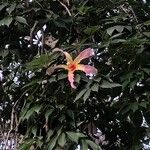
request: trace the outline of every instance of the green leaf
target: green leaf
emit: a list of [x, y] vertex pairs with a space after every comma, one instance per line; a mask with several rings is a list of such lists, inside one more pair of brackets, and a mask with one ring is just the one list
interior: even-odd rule
[[138, 111], [138, 104], [139, 106], [138, 102], [133, 102], [135, 103], [131, 103], [129, 107], [130, 107], [130, 108], [134, 113], [137, 109]]
[[145, 22], [144, 21], [144, 25], [148, 25], [146, 26], [150, 25], [150, 20], [149, 20]]
[[57, 77], [58, 80], [66, 79], [68, 75], [65, 73], [59, 73]]
[[19, 150], [29, 150], [33, 143], [34, 143], [35, 139], [27, 139], [29, 140], [25, 140], [23, 144], [21, 144], [21, 147], [20, 145]]
[[43, 106], [41, 105], [37, 105], [33, 107], [34, 111], [38, 114], [41, 109]]
[[26, 70], [36, 71], [37, 70], [42, 69], [40, 68], [46, 67], [52, 63], [52, 61], [53, 63], [55, 58], [53, 54], [50, 55], [50, 56], [46, 54], [44, 54], [39, 57], [34, 59], [29, 63], [26, 64]]
[[88, 90], [87, 90], [83, 97], [84, 102], [89, 98], [91, 91], [91, 89], [90, 89]]
[[86, 140], [86, 141], [90, 147], [94, 150], [101, 150], [101, 148], [96, 144], [92, 141], [90, 140]]
[[103, 80], [103, 81], [100, 85], [101, 88], [111, 88], [120, 87], [121, 85], [117, 83], [111, 83], [105, 80]]
[[2, 50], [4, 49], [0, 50], [0, 56], [4, 57], [3, 58], [7, 56], [9, 54], [9, 50]]
[[148, 102], [144, 101], [145, 102], [142, 102], [138, 105], [144, 108], [147, 108]]
[[5, 8], [8, 4], [9, 3], [2, 3], [4, 4], [0, 5], [0, 11]]
[[54, 132], [54, 131], [50, 129], [47, 134], [47, 137], [46, 142], [48, 142], [53, 134]]
[[125, 28], [131, 32], [132, 31], [132, 27], [130, 26], [125, 26]]
[[9, 27], [13, 20], [13, 18], [11, 17], [7, 17], [1, 20], [0, 21], [0, 26], [5, 25]]
[[16, 4], [10, 4], [12, 5], [8, 8], [7, 9], [8, 14], [9, 12], [9, 15], [15, 10], [16, 6]]
[[24, 117], [25, 119], [29, 119], [35, 112], [38, 113], [39, 113], [39, 112], [43, 106], [41, 105], [37, 105], [33, 107], [29, 110], [27, 112]]
[[77, 95], [74, 101], [76, 101], [82, 97], [87, 90], [88, 89], [82, 89]]
[[83, 32], [84, 32], [89, 35], [91, 35], [99, 30], [100, 26], [98, 25], [96, 26], [91, 26], [86, 28]]
[[37, 128], [38, 127], [34, 126], [33, 125], [31, 133], [32, 132], [34, 136], [35, 137], [37, 132]]
[[88, 146], [87, 142], [84, 141], [86, 140], [82, 140], [82, 150], [88, 150]]
[[56, 143], [58, 139], [59, 135], [60, 136], [62, 128], [60, 128], [57, 132], [57, 134], [52, 138], [48, 144], [48, 150], [52, 150], [56, 145]]
[[31, 108], [31, 109], [27, 111], [27, 112], [23, 118], [23, 119], [27, 119], [27, 121], [30, 117], [31, 116], [32, 116], [34, 112], [34, 108]]
[[107, 29], [107, 34], [109, 34], [111, 36], [115, 30], [116, 30], [121, 33], [123, 31], [124, 27], [125, 26], [121, 26], [117, 25], [118, 26], [111, 27]]
[[65, 133], [63, 133], [59, 136], [58, 143], [61, 147], [65, 147], [64, 146], [66, 142], [66, 137]]
[[98, 92], [99, 88], [99, 84], [97, 83], [95, 83], [91, 88], [92, 91]]
[[30, 82], [22, 87], [22, 89], [26, 88], [30, 88], [28, 87], [33, 86], [37, 84], [39, 84], [37, 83], [41, 80], [34, 80]]
[[20, 23], [26, 24], [27, 26], [27, 23], [26, 19], [20, 16], [16, 16], [15, 20]]
[[78, 138], [79, 140], [78, 134], [75, 132], [66, 132], [67, 135], [70, 140], [75, 142], [78, 143]]
[[148, 68], [142, 68], [143, 71], [149, 75], [150, 75], [150, 69]]
[[67, 135], [70, 140], [75, 142], [78, 143], [79, 138], [85, 138], [87, 136], [82, 133], [76, 132], [68, 132], [70, 131], [66, 132]]
[[48, 121], [49, 116], [53, 113], [54, 109], [48, 109], [45, 114], [46, 121], [47, 119]]
[[58, 136], [56, 134], [50, 141], [48, 144], [48, 150], [53, 150], [54, 146], [55, 147], [57, 139], [58, 139]]

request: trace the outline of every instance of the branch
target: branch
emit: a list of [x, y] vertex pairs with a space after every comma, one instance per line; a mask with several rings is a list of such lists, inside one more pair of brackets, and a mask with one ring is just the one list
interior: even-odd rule
[[19, 99], [17, 99], [12, 108], [11, 116], [10, 129], [8, 133], [5, 141], [7, 141], [5, 143], [4, 150], [5, 150], [8, 143], [9, 137], [10, 137], [10, 133], [13, 131], [14, 127], [14, 122], [16, 122], [16, 127], [17, 125], [16, 129], [18, 126], [19, 122], [18, 122], [16, 117], [17, 117], [15, 113], [17, 111], [15, 110], [17, 105], [19, 101], [24, 95], [27, 91], [25, 91], [25, 93], [24, 91], [22, 95], [21, 95]]
[[36, 25], [37, 27], [38, 21], [35, 21], [34, 25], [33, 26], [30, 31], [30, 44], [32, 48], [33, 42], [33, 35]]
[[66, 10], [69, 16], [72, 16], [70, 11], [66, 5], [59, 0], [58, 1]]

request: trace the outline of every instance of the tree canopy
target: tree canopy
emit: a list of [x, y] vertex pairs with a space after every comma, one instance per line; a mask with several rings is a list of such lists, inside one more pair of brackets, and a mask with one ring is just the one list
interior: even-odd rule
[[[5, 149], [10, 137], [16, 140], [16, 149], [25, 150], [33, 149], [42, 150], [74, 150], [78, 147], [83, 150], [98, 150], [102, 149], [107, 150], [135, 150], [146, 149], [146, 145], [149, 145], [150, 128], [150, 41], [150, 2], [141, 0], [48, 0], [1, 0], [0, 5], [0, 107], [0, 133], [5, 140]], [[58, 65], [67, 63], [66, 57], [62, 54], [66, 52], [74, 58], [81, 53], [84, 49], [89, 49], [93, 51], [89, 58], [83, 60], [81, 64], [92, 66], [97, 69], [96, 75], [88, 75], [82, 71], [77, 69], [74, 73], [74, 83], [77, 88], [72, 88], [68, 79], [68, 71], [64, 69], [53, 69]], [[0, 137], [0, 145], [2, 140]]]

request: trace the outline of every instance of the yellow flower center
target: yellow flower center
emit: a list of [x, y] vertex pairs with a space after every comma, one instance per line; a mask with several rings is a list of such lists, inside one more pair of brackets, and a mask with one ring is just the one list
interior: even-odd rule
[[69, 64], [68, 67], [70, 71], [75, 71], [77, 67], [76, 64]]

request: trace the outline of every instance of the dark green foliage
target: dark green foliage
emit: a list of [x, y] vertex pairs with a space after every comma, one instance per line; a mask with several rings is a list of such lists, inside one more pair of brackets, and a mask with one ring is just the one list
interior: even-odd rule
[[[30, 3], [26, 2], [12, 0], [7, 3], [2, 1], [0, 5], [0, 68], [3, 72], [4, 79], [0, 83], [0, 118], [4, 118], [0, 122], [0, 130], [9, 130], [10, 123], [6, 122], [11, 119], [13, 123], [13, 130], [20, 135], [23, 134], [24, 138], [19, 148], [22, 150], [27, 150], [31, 147], [43, 150], [62, 149], [67, 150], [71, 149], [75, 150], [79, 144], [83, 150], [91, 149], [126, 150], [126, 149], [135, 150], [142, 149], [144, 143], [148, 143], [150, 120], [150, 50], [150, 15], [149, 2], [145, 3], [141, 0], [92, 0], [82, 1], [84, 0], [65, 0], [61, 1], [55, 0], [36, 0]], [[76, 90], [71, 89], [67, 77], [67, 72], [64, 70], [55, 70], [50, 76], [46, 75], [46, 69], [51, 66], [65, 63], [64, 57], [58, 53], [52, 53], [52, 50], [57, 47], [63, 49], [75, 56], [86, 48], [90, 47], [94, 49], [95, 55], [90, 61], [98, 70], [98, 74], [91, 79], [81, 72], [76, 72], [75, 79], [77, 86]], [[37, 44], [32, 43], [40, 29], [42, 35], [38, 40]], [[45, 24], [47, 29], [42, 29]], [[83, 63], [88, 63], [87, 59]], [[14, 117], [10, 118], [13, 113]]]

